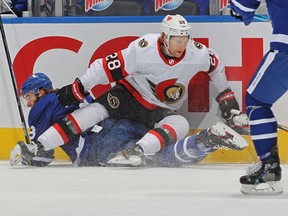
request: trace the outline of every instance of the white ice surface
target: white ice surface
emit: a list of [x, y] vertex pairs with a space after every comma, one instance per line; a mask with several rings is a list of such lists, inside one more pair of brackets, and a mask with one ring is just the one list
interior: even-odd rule
[[288, 165], [283, 165], [283, 176], [282, 185], [287, 191], [277, 196], [247, 196], [240, 193], [239, 177], [245, 172], [246, 165], [229, 164], [214, 165], [200, 164], [192, 167], [180, 168], [144, 168], [140, 169], [126, 168], [72, 167], [69, 163], [58, 162], [48, 167], [41, 168], [29, 167], [11, 167], [7, 161], [0, 161], [0, 216], [7, 216], [84, 216], [183, 216], [281, 216], [288, 215]]

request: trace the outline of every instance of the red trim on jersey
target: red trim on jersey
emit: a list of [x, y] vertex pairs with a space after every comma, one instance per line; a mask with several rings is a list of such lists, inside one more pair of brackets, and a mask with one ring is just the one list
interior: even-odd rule
[[107, 77], [108, 77], [109, 82], [113, 82], [113, 79], [109, 69], [108, 68], [106, 58], [102, 58], [102, 65]]
[[73, 125], [75, 128], [77, 133], [80, 134], [81, 133], [81, 129], [79, 125], [75, 119], [71, 114], [68, 114], [67, 116], [69, 120], [73, 123]]
[[158, 133], [152, 129], [153, 130], [148, 131], [148, 133], [152, 134], [157, 138], [160, 143], [160, 150], [164, 148], [165, 146], [165, 142], [162, 136]]
[[128, 82], [126, 81], [128, 80], [122, 79], [124, 80], [120, 80], [118, 83], [126, 88], [134, 97], [138, 102], [148, 109], [153, 110], [155, 110], [159, 108], [159, 106], [157, 106], [153, 104], [152, 104], [145, 100], [135, 88]]
[[174, 141], [177, 141], [177, 134], [173, 127], [169, 126], [171, 125], [169, 125], [165, 124], [161, 126], [165, 128], [170, 132], [170, 133], [173, 137]]
[[57, 132], [58, 132], [62, 139], [64, 143], [64, 144], [68, 143], [69, 140], [67, 136], [66, 135], [66, 134], [63, 129], [58, 125], [60, 124], [55, 123], [53, 126]]
[[123, 55], [121, 51], [118, 52], [118, 57], [121, 63], [121, 69], [122, 75], [123, 77], [127, 77], [129, 75], [127, 71], [125, 69], [125, 63]]
[[[166, 64], [170, 66], [173, 66], [177, 64], [185, 57], [186, 51], [187, 50], [185, 50], [180, 58], [168, 58], [170, 59], [165, 58], [165, 57], [162, 52], [161, 49], [161, 45], [159, 41], [157, 43], [158, 52], [160, 56], [164, 62]], [[173, 61], [173, 64], [170, 63]]]

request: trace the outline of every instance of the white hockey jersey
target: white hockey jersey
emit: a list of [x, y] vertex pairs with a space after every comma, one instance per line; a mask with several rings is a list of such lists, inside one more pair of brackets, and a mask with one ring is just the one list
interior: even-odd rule
[[178, 110], [182, 105], [188, 94], [188, 89], [189, 83], [193, 76], [200, 72], [206, 72], [210, 75], [211, 79], [219, 93], [227, 89], [229, 85], [226, 78], [224, 64], [219, 60], [218, 56], [212, 49], [208, 48], [201, 44], [192, 40], [188, 44], [186, 51], [180, 58], [165, 58], [161, 51], [158, 39], [160, 34], [147, 34], [134, 41], [125, 49], [112, 54], [102, 59], [95, 60], [85, 74], [80, 79], [86, 90], [88, 90], [99, 84], [107, 84], [117, 81], [126, 87], [141, 104], [150, 109], [154, 109], [158, 107], [174, 110]]

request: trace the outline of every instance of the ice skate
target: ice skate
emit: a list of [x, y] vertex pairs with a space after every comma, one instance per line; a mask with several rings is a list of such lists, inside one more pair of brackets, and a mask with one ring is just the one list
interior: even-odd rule
[[10, 155], [10, 165], [13, 166], [18, 164], [21, 163], [25, 165], [31, 165], [31, 161], [33, 157], [34, 157], [38, 154], [44, 150], [44, 149], [41, 143], [34, 143], [34, 142], [27, 144], [22, 141], [18, 141], [15, 147], [11, 150]]
[[282, 175], [282, 170], [280, 166], [279, 158], [277, 153], [273, 155], [273, 149], [271, 150], [272, 158], [267, 160], [263, 160], [251, 167], [247, 169], [247, 174], [240, 178], [240, 183], [242, 184], [241, 191], [243, 194], [266, 195], [277, 195], [283, 193], [283, 188], [280, 182]]
[[120, 152], [114, 158], [110, 159], [107, 163], [112, 166], [123, 166], [134, 167], [138, 167], [142, 166], [146, 164], [145, 160], [145, 156], [141, 147], [141, 146], [136, 144], [132, 146], [127, 149]]
[[200, 144], [202, 143], [206, 148], [211, 149], [219, 149], [223, 148], [226, 149], [239, 150], [243, 150], [247, 145], [248, 147], [248, 142], [239, 134], [231, 128], [223, 123], [218, 121], [215, 125], [208, 129], [200, 132], [196, 140], [197, 143]]

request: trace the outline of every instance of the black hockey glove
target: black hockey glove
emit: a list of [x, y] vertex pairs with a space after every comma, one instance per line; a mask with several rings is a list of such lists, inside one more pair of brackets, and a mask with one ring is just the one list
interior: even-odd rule
[[58, 92], [58, 98], [60, 102], [63, 106], [72, 105], [79, 105], [85, 98], [89, 93], [84, 91], [84, 87], [81, 82], [79, 78], [76, 78], [73, 84], [68, 85], [61, 88]]
[[241, 21], [243, 21], [243, 19], [241, 15], [236, 13], [232, 8], [230, 11], [230, 15], [235, 18]]
[[231, 115], [231, 111], [232, 109], [239, 110], [239, 105], [235, 98], [234, 92], [232, 92], [230, 88], [228, 88], [222, 92], [217, 96], [216, 101], [218, 102], [220, 110], [221, 110], [221, 116], [226, 120], [227, 120], [232, 117]]

